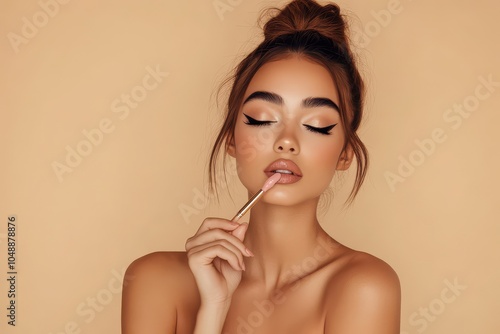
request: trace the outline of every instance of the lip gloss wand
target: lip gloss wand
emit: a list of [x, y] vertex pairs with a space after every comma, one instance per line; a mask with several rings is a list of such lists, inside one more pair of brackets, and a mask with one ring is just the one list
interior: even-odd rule
[[246, 214], [258, 201], [263, 195], [264, 193], [270, 189], [279, 181], [281, 177], [281, 173], [275, 173], [265, 181], [264, 185], [262, 187], [255, 195], [251, 197], [248, 201], [238, 212], [232, 219], [232, 221], [236, 222]]

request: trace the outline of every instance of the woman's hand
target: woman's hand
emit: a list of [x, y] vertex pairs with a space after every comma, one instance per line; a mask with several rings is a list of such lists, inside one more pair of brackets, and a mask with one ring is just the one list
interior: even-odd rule
[[186, 245], [189, 266], [195, 278], [199, 291], [201, 299], [201, 305], [204, 307], [228, 307], [230, 303], [233, 294], [241, 280], [242, 272], [245, 268], [243, 257], [254, 256], [245, 246], [242, 242], [249, 224], [240, 224], [223, 219], [213, 218], [206, 218], [195, 235], [187, 240]]

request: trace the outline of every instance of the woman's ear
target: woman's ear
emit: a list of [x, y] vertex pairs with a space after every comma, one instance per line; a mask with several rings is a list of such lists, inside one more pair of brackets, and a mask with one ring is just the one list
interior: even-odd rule
[[226, 150], [229, 155], [234, 158], [236, 157], [236, 150], [234, 142], [234, 136], [233, 138], [229, 138], [225, 139], [227, 140]]
[[347, 145], [341, 153], [338, 161], [336, 170], [347, 170], [350, 166], [352, 162], [354, 157], [354, 153], [351, 146]]

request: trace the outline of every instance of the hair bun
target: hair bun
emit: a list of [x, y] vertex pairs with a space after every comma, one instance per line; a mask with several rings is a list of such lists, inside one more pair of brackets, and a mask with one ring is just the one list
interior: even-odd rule
[[281, 10], [273, 8], [279, 12], [270, 18], [264, 26], [264, 36], [266, 41], [273, 40], [283, 35], [291, 34], [300, 31], [309, 30], [313, 30], [328, 38], [343, 47], [347, 46], [346, 25], [344, 20], [341, 15], [339, 6], [333, 3], [322, 6], [313, 0], [294, 0]]

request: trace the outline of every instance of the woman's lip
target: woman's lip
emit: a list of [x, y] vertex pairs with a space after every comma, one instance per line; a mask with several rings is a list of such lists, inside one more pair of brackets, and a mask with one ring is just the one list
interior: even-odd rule
[[[302, 177], [302, 176], [290, 174], [283, 173], [279, 173], [281, 174], [281, 178], [279, 180], [276, 184], [291, 184], [299, 181]], [[266, 170], [265, 175], [266, 173], [267, 177], [271, 177], [271, 176], [276, 173], [271, 171], [267, 172]]]
[[[296, 165], [293, 161], [285, 159], [279, 159], [270, 164], [264, 171], [266, 173], [270, 172], [274, 172], [277, 170], [287, 170], [291, 171], [294, 175], [292, 176], [296, 176], [301, 177], [302, 175], [300, 168]], [[286, 174], [282, 173], [282, 177], [291, 174]], [[280, 183], [282, 182], [277, 182]]]

